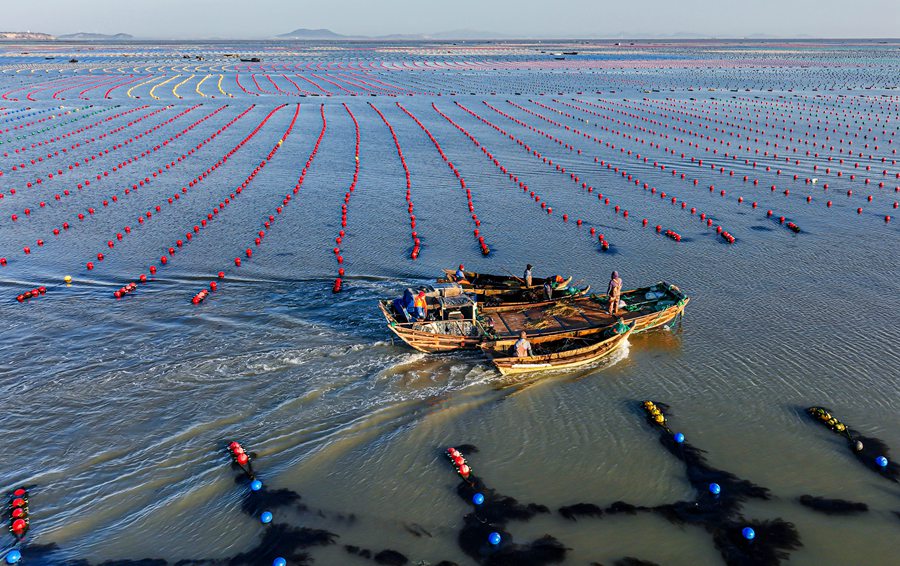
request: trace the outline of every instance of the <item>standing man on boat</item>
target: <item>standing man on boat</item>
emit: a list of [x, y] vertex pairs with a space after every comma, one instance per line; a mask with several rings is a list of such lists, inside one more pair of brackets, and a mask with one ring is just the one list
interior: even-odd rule
[[514, 344], [513, 348], [515, 356], [520, 358], [532, 356], [533, 354], [531, 345], [527, 338], [527, 333], [523, 330], [520, 334], [519, 338]]
[[527, 264], [524, 274], [524, 279], [526, 286], [531, 287], [533, 279], [532, 275], [532, 271], [533, 267], [531, 264]]
[[618, 310], [618, 305], [621, 297], [622, 281], [617, 271], [612, 271], [607, 293], [609, 298], [609, 309], [608, 311], [610, 315], [615, 315]]
[[467, 282], [466, 278], [464, 265], [460, 264], [455, 274], [455, 278], [456, 282], [460, 283]]

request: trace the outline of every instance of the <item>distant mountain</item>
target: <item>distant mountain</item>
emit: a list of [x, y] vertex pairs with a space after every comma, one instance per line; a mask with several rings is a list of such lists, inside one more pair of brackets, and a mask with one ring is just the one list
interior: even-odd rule
[[327, 29], [314, 29], [298, 28], [291, 32], [276, 36], [277, 38], [282, 39], [312, 40], [347, 39], [351, 39], [351, 36], [349, 36], [338, 34]]
[[0, 32], [0, 40], [52, 40], [56, 38], [50, 34], [31, 32]]
[[62, 40], [129, 40], [133, 39], [133, 35], [122, 33], [112, 35], [96, 33], [90, 33], [80, 32], [78, 33], [68, 34], [57, 36], [57, 39]]

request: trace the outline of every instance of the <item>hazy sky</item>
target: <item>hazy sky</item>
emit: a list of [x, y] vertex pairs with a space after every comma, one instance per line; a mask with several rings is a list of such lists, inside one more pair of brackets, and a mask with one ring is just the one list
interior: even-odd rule
[[754, 34], [827, 37], [900, 37], [900, 0], [624, 0], [613, 2], [605, 0], [450, 0], [446, 1], [412, 0], [244, 0], [2, 0], [1, 31], [39, 31], [58, 35], [72, 32], [127, 33], [140, 37], [177, 38], [264, 38], [298, 28], [327, 28], [342, 34], [378, 35], [400, 33], [430, 33], [462, 29], [496, 32], [509, 35], [562, 37], [692, 33], [721, 37], [738, 37]]

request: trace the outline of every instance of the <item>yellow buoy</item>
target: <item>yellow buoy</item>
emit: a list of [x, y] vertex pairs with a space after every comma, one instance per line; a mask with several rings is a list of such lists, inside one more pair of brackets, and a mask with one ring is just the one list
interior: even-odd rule
[[64, 278], [64, 280], [66, 284], [70, 284], [72, 281], [72, 277], [68, 275], [67, 274]]

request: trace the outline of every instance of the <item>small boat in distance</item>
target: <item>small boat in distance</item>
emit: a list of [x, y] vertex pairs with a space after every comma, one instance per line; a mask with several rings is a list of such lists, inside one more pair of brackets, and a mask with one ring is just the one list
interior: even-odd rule
[[574, 337], [563, 335], [551, 340], [546, 340], [532, 346], [534, 355], [522, 357], [510, 355], [516, 340], [510, 339], [483, 343], [481, 347], [502, 375], [508, 375], [542, 371], [562, 370], [576, 368], [596, 362], [612, 353], [625, 342], [634, 330], [637, 323], [633, 322], [630, 326], [621, 322], [585, 337]]

